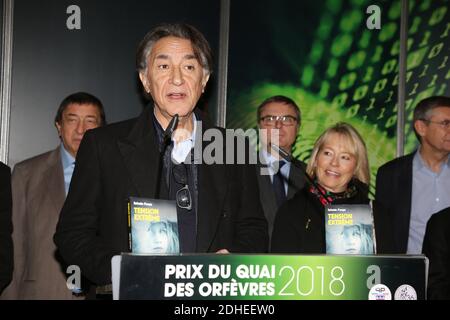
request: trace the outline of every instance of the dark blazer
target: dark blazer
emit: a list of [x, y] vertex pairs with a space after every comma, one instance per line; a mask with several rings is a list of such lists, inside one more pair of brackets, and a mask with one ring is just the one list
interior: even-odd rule
[[429, 270], [427, 294], [427, 299], [450, 300], [450, 206], [432, 215], [427, 224], [423, 245], [423, 253], [429, 258]]
[[[275, 192], [269, 175], [261, 175], [261, 169], [265, 167], [259, 163], [256, 167], [257, 171], [258, 183], [260, 191], [260, 199], [264, 212], [266, 218], [268, 223], [269, 239], [270, 239], [272, 232], [275, 219], [276, 213], [278, 209]], [[298, 191], [302, 189], [305, 183], [305, 178], [304, 173], [306, 169], [306, 163], [300, 162], [303, 168], [304, 169], [300, 169], [293, 164], [291, 164], [290, 169], [288, 180], [288, 188], [287, 199], [291, 199]]]
[[11, 281], [13, 269], [13, 257], [12, 232], [12, 206], [11, 183], [11, 175], [10, 168], [1, 162], [0, 163], [0, 294], [9, 283]]
[[375, 213], [375, 220], [383, 221], [382, 225], [390, 226], [389, 230], [383, 229], [378, 231], [381, 236], [385, 235], [393, 240], [392, 247], [388, 250], [393, 253], [406, 253], [408, 241], [411, 212], [411, 203], [413, 168], [413, 163], [412, 165], [415, 152], [408, 155], [392, 160], [380, 167], [377, 173], [376, 184], [376, 194], [375, 198], [384, 210], [377, 210]]
[[[271, 248], [271, 252], [276, 253], [290, 253], [317, 254], [326, 253], [325, 232], [325, 211], [324, 207], [316, 196], [308, 191], [310, 185], [306, 184], [306, 186], [295, 195], [292, 199], [285, 202], [280, 208], [276, 217], [272, 237]], [[343, 203], [348, 204], [365, 204], [369, 203], [367, 186], [361, 183], [357, 183], [358, 192], [353, 198], [335, 200], [335, 204]]]
[[[79, 265], [83, 274], [96, 285], [111, 284], [111, 259], [114, 255], [129, 251], [127, 223], [127, 198], [131, 196], [156, 198], [157, 172], [159, 164], [159, 151], [153, 125], [153, 108], [145, 108], [140, 117], [86, 132], [77, 155], [76, 165], [72, 179], [69, 193], [62, 210], [54, 239], [64, 259], [70, 264]], [[255, 167], [250, 165], [226, 165], [201, 163], [198, 169], [197, 252], [213, 252], [225, 248], [232, 252], [250, 253], [267, 251], [268, 242], [267, 225], [259, 200], [259, 191], [255, 174]], [[209, 125], [203, 120], [202, 130], [208, 129]], [[223, 136], [225, 131], [221, 129]]]

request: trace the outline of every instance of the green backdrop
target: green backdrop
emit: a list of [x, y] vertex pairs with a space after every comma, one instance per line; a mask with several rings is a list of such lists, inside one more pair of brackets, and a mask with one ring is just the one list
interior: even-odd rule
[[[311, 1], [279, 0], [262, 0], [258, 1], [231, 1], [229, 67], [227, 110], [227, 128], [256, 128], [256, 108], [267, 97], [281, 94], [293, 98], [302, 110], [302, 125], [293, 152], [295, 157], [307, 161], [316, 138], [329, 126], [339, 121], [345, 121], [356, 127], [365, 140], [368, 150], [371, 172], [371, 193], [374, 193], [375, 177], [378, 167], [396, 156], [396, 144], [398, 72], [401, 4], [401, 0], [385, 1], [357, 0], [317, 0]], [[447, 84], [450, 76], [447, 62], [449, 50], [449, 2], [445, 0], [431, 1], [409, 1], [409, 21], [406, 117], [408, 122], [412, 117], [412, 110], [419, 99], [434, 94], [450, 94]], [[366, 22], [370, 15], [365, 12], [369, 5], [378, 5], [381, 10], [381, 29], [368, 30]], [[409, 124], [406, 129], [405, 153], [416, 149], [417, 142]]]

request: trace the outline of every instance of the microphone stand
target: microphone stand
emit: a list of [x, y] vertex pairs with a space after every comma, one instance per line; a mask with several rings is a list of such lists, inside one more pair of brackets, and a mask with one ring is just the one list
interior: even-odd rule
[[277, 153], [285, 160], [291, 163], [295, 166], [301, 170], [308, 182], [316, 188], [322, 195], [327, 202], [328, 204], [328, 201], [326, 195], [323, 191], [315, 182], [304, 169], [300, 161], [293, 157], [288, 153], [280, 147], [274, 144], [271, 144], [271, 148]]
[[173, 118], [172, 118], [163, 134], [162, 144], [162, 148], [159, 156], [158, 171], [157, 178], [156, 193], [157, 199], [160, 199], [161, 193], [161, 179], [163, 168], [164, 157], [167, 147], [171, 141], [171, 138], [174, 131], [177, 127], [178, 126], [179, 118], [178, 114], [175, 114]]

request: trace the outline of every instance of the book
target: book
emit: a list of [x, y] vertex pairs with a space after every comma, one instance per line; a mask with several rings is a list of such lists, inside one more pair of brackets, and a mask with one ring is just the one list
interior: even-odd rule
[[139, 254], [179, 254], [180, 252], [177, 213], [175, 201], [156, 199], [137, 197], [130, 197], [128, 204], [129, 245], [131, 252]]
[[367, 205], [361, 204], [356, 205], [344, 204], [339, 205], [327, 205], [325, 208], [325, 228], [326, 254], [353, 254], [368, 255], [376, 253], [375, 238], [375, 233], [372, 208], [368, 203]]

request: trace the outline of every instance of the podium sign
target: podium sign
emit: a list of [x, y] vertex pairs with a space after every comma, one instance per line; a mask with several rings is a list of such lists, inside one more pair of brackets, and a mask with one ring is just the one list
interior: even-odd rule
[[[372, 256], [326, 255], [246, 255], [232, 254], [228, 255], [210, 254], [171, 256], [154, 256], [123, 254], [116, 264], [120, 264], [119, 299], [184, 300], [190, 299], [223, 300], [357, 300], [425, 299], [428, 259], [423, 256], [410, 256], [402, 255], [386, 256], [376, 255]], [[116, 290], [119, 283], [117, 279], [112, 282]]]

